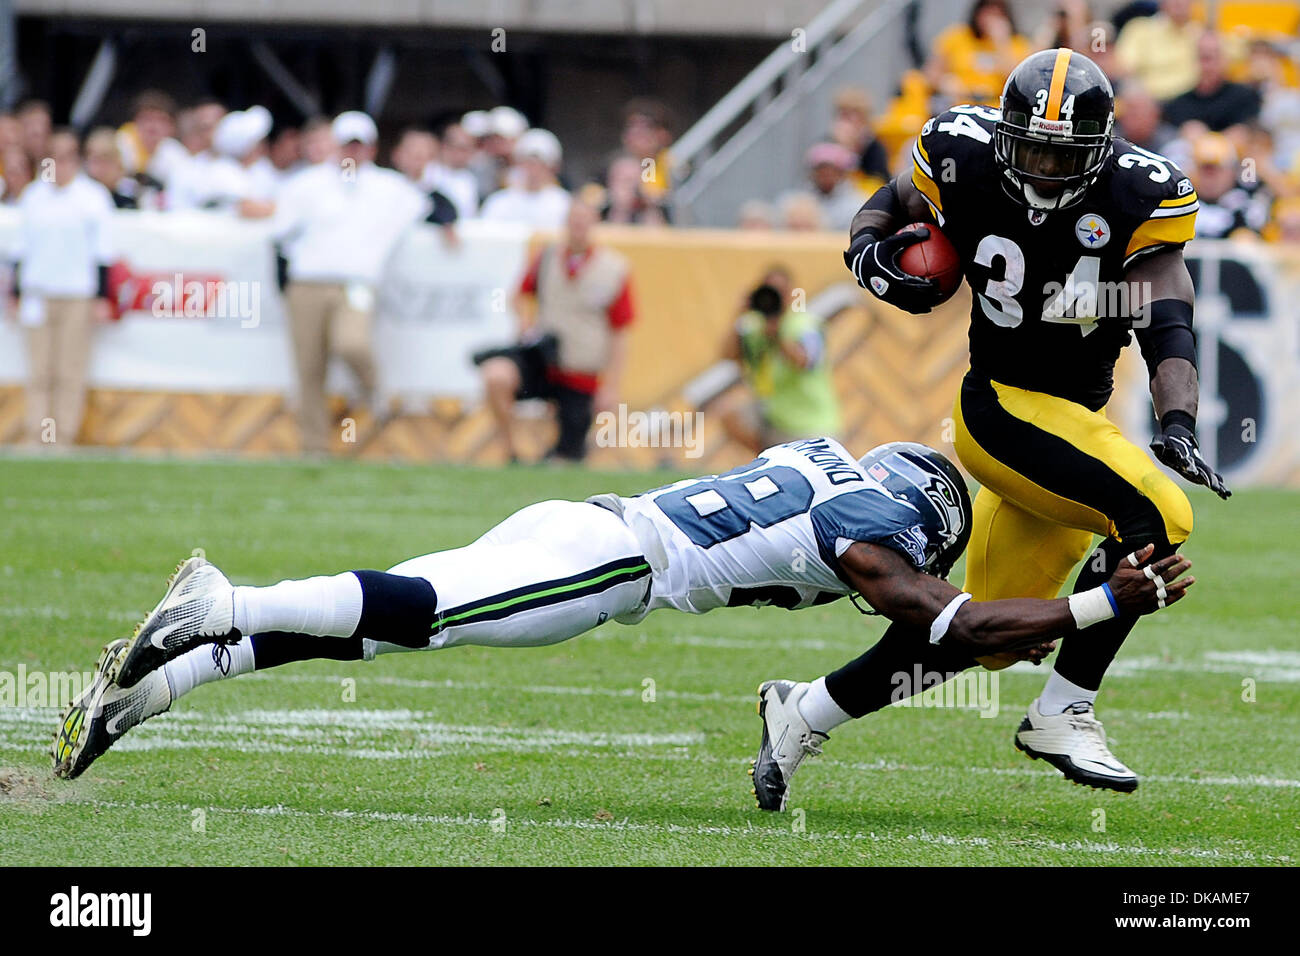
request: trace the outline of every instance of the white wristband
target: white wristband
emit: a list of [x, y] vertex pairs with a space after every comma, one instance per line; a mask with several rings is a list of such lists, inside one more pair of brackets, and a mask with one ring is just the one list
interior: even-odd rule
[[1104, 584], [1090, 590], [1069, 595], [1068, 599], [1070, 610], [1079, 630], [1113, 618], [1117, 615], [1117, 607], [1107, 585]]
[[950, 601], [935, 619], [930, 628], [930, 643], [937, 644], [947, 632], [953, 618], [959, 609], [964, 603], [972, 598], [971, 594], [962, 592]]

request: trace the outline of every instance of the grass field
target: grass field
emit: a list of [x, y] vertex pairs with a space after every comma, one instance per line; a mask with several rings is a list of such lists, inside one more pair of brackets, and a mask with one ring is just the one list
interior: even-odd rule
[[[15, 701], [0, 708], [0, 858], [7, 864], [1025, 864], [1048, 865], [1294, 864], [1300, 856], [1300, 651], [1296, 643], [1300, 495], [1256, 490], [1224, 502], [1193, 492], [1198, 528], [1189, 548], [1198, 582], [1186, 604], [1142, 623], [1110, 675], [1098, 708], [1118, 754], [1144, 777], [1131, 797], [1079, 788], [1012, 749], [1012, 733], [1047, 672], [1023, 664], [1001, 674], [996, 718], [971, 709], [894, 707], [842, 728], [796, 781], [791, 814], [772, 816], [754, 810], [745, 771], [759, 736], [752, 691], [762, 678], [817, 676], [865, 650], [883, 628], [845, 603], [804, 611], [733, 609], [696, 617], [663, 610], [635, 629], [609, 623], [590, 635], [548, 649], [464, 649], [390, 656], [369, 664], [307, 663], [203, 687], [131, 734], [75, 782], [53, 780], [47, 752], [58, 710]], [[341, 464], [171, 463], [85, 459], [47, 461], [0, 458], [0, 672], [85, 671], [105, 640], [127, 634], [158, 597], [173, 565], [199, 546], [239, 584], [392, 564], [405, 557], [465, 543], [526, 502], [612, 490], [631, 493], [663, 483], [666, 476], [535, 468], [496, 471]], [[1254, 680], [1254, 702], [1242, 700], [1245, 679]]]

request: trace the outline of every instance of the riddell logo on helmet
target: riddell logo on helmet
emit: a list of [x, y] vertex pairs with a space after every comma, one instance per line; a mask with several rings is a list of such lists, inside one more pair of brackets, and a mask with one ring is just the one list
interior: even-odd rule
[[1028, 128], [1032, 131], [1071, 136], [1073, 132], [1073, 123], [1069, 120], [1049, 120], [1034, 116], [1029, 119]]

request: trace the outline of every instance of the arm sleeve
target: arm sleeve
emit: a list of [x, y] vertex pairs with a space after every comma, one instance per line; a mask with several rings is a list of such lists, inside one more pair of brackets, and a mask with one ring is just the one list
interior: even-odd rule
[[912, 183], [922, 195], [938, 223], [943, 224], [943, 206], [941, 192], [935, 174], [931, 157], [934, 146], [932, 131], [937, 123], [938, 117], [928, 120], [914, 143], [912, 153]]
[[93, 245], [96, 262], [103, 270], [117, 257], [114, 239], [115, 220], [116, 211], [110, 195], [102, 185], [96, 193], [94, 213], [92, 223], [93, 233]]
[[541, 254], [540, 252], [534, 256], [519, 285], [519, 293], [526, 295], [536, 295], [538, 286], [538, 277], [540, 265]]
[[1158, 199], [1146, 217], [1133, 231], [1125, 251], [1124, 267], [1128, 266], [1141, 257], [1167, 246], [1181, 247], [1194, 237], [1196, 217], [1199, 206], [1198, 197], [1189, 180], [1171, 164], [1172, 175], [1171, 180], [1172, 186], [1167, 197]]
[[628, 276], [624, 281], [619, 293], [612, 302], [607, 311], [611, 327], [616, 329], [623, 328], [631, 324], [634, 318], [634, 307], [631, 292], [631, 280]]

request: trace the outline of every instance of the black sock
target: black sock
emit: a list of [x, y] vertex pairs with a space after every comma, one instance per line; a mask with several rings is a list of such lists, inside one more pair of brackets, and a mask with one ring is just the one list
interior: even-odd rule
[[[929, 642], [929, 635], [892, 622], [878, 642], [862, 655], [825, 677], [827, 690], [838, 706], [852, 717], [860, 717], [880, 709], [899, 699], [900, 680], [906, 680], [907, 697], [944, 682], [976, 664], [973, 656], [959, 648], [946, 648]], [[918, 665], [923, 676], [923, 686], [913, 688]]]
[[303, 660], [320, 659], [347, 661], [360, 660], [363, 655], [362, 639], [358, 637], [326, 637], [284, 632], [267, 632], [251, 635], [250, 640], [254, 655], [255, 670], [261, 670]]
[[391, 574], [372, 570], [353, 571], [360, 582], [363, 594], [362, 612], [354, 637], [387, 642], [410, 648], [425, 648], [429, 642], [437, 616], [437, 595], [432, 585], [423, 578]]
[[[1106, 671], [1139, 618], [1133, 616], [1122, 615], [1086, 628], [1086, 639], [1080, 640], [1070, 637], [1063, 640], [1054, 667], [1055, 672], [1075, 684], [1088, 690], [1098, 690]], [[1109, 537], [1086, 560], [1076, 580], [1074, 593], [1092, 589], [1107, 581], [1123, 559], [1136, 548], [1133, 544], [1126, 544]], [[1173, 553], [1175, 549], [1161, 534], [1155, 542], [1156, 549], [1151, 560], [1158, 560]], [[1129, 541], [1141, 540], [1127, 535]]]

